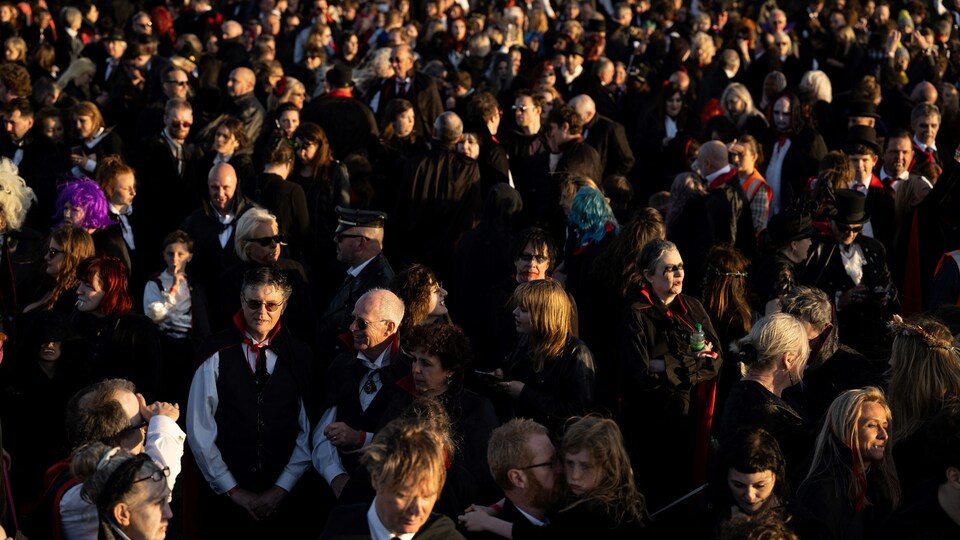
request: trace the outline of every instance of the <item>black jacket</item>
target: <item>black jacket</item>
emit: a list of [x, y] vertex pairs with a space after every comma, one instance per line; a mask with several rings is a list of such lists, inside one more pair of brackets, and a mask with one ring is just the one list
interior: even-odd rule
[[[363, 540], [372, 538], [366, 515], [371, 504], [365, 503], [336, 506], [331, 510], [324, 533], [320, 536], [321, 540]], [[434, 513], [413, 537], [418, 540], [462, 540], [465, 538], [457, 531], [453, 522], [450, 518]]]
[[358, 99], [347, 97], [323, 95], [312, 101], [306, 106], [302, 114], [302, 122], [313, 122], [321, 126], [328, 135], [333, 156], [341, 160], [352, 154], [368, 155], [375, 147], [379, 138], [379, 130], [373, 113], [368, 106]]
[[[806, 126], [798, 134], [789, 136], [791, 143], [783, 162], [781, 172], [780, 193], [773, 195], [779, 197], [780, 209], [787, 209], [794, 201], [799, 200], [810, 179], [818, 174], [819, 163], [827, 153], [827, 148], [822, 136], [813, 128]], [[761, 140], [764, 152], [768, 159], [773, 155], [774, 147], [778, 140], [776, 133], [771, 128]]]
[[348, 330], [352, 320], [351, 315], [358, 298], [373, 288], [387, 288], [394, 277], [394, 272], [386, 257], [381, 253], [373, 258], [356, 277], [346, 275], [342, 283], [320, 316], [318, 322], [318, 336], [320, 351], [325, 356], [329, 352], [331, 358], [345, 350], [344, 344], [339, 340], [339, 336]]
[[617, 174], [625, 176], [629, 174], [635, 163], [634, 155], [627, 140], [625, 130], [622, 124], [604, 116], [598, 114], [583, 128], [585, 141], [597, 151], [603, 171], [603, 177], [593, 179], [599, 183], [609, 175]]

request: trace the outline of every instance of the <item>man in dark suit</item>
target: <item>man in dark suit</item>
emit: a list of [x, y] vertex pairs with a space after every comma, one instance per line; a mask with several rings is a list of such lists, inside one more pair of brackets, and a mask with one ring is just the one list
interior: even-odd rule
[[57, 196], [57, 181], [65, 169], [65, 163], [61, 158], [54, 143], [46, 137], [36, 134], [34, 130], [34, 110], [27, 98], [17, 98], [9, 103], [3, 112], [4, 134], [0, 140], [0, 154], [12, 160], [19, 170], [19, 174], [35, 192], [39, 201], [27, 218], [28, 225], [38, 230], [46, 230], [50, 225], [50, 220], [55, 210], [54, 206]]
[[372, 504], [363, 503], [335, 507], [331, 512], [321, 539], [328, 540], [392, 539], [411, 538], [418, 540], [458, 540], [463, 538], [449, 518], [431, 512], [446, 480], [446, 460], [447, 450], [442, 443], [443, 437], [432, 430], [429, 424], [418, 419], [396, 419], [383, 428], [364, 452], [362, 462], [369, 472], [376, 494]]
[[327, 134], [333, 154], [336, 158], [342, 161], [348, 156], [355, 154], [367, 156], [379, 143], [379, 131], [375, 117], [369, 107], [354, 96], [353, 70], [347, 66], [337, 63], [327, 72], [325, 82], [327, 92], [307, 105], [302, 112], [301, 122], [313, 122], [321, 126]]
[[598, 152], [603, 170], [603, 177], [594, 179], [598, 184], [611, 175], [617, 174], [626, 176], [632, 170], [636, 160], [628, 142], [623, 125], [609, 118], [598, 114], [594, 100], [589, 95], [581, 95], [574, 97], [568, 105], [575, 109], [584, 122], [583, 132], [584, 140]]
[[[348, 209], [338, 206], [336, 210], [339, 217], [339, 223], [334, 240], [337, 246], [337, 260], [349, 266], [343, 282], [319, 319], [319, 342], [322, 349], [321, 358], [332, 358], [345, 350], [345, 346], [339, 339], [340, 335], [348, 331], [352, 322], [351, 311], [359, 298], [368, 291], [374, 288], [387, 288], [395, 273], [382, 252], [384, 237], [384, 225], [387, 215], [381, 212]], [[332, 354], [323, 348], [330, 344]]]
[[431, 77], [414, 69], [415, 60], [412, 49], [406, 43], [393, 47], [391, 63], [395, 73], [394, 77], [381, 80], [379, 84], [373, 86], [368, 101], [372, 110], [377, 114], [378, 123], [382, 125], [387, 105], [392, 99], [399, 98], [405, 99], [413, 103], [415, 116], [415, 133], [420, 137], [428, 138], [431, 124], [444, 110], [436, 85]]
[[112, 88], [123, 76], [124, 71], [122, 64], [123, 56], [127, 48], [127, 43], [123, 33], [120, 29], [113, 29], [104, 39], [103, 53], [97, 61], [97, 69], [94, 80], [94, 83], [101, 91], [109, 93]]

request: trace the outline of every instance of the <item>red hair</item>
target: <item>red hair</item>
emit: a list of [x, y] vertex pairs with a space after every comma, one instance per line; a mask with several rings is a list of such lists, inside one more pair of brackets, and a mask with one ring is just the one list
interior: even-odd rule
[[92, 284], [97, 276], [105, 293], [98, 310], [104, 315], [121, 317], [131, 312], [133, 305], [133, 300], [128, 289], [128, 281], [124, 265], [118, 258], [111, 256], [96, 256], [83, 260], [76, 269], [79, 280]]

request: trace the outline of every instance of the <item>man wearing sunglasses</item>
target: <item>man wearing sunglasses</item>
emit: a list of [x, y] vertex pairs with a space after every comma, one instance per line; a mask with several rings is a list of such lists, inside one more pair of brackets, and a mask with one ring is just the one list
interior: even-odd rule
[[801, 272], [800, 283], [821, 288], [830, 298], [836, 308], [840, 341], [871, 358], [878, 358], [888, 352], [889, 336], [885, 324], [896, 304], [897, 291], [893, 284], [886, 260], [886, 251], [882, 243], [863, 234], [863, 228], [871, 216], [866, 210], [866, 196], [853, 190], [842, 189], [836, 191], [836, 207], [830, 221], [830, 235], [815, 236], [805, 267]]
[[371, 289], [387, 287], [394, 276], [394, 271], [383, 254], [384, 226], [387, 216], [384, 212], [346, 209], [340, 206], [336, 208], [339, 223], [333, 240], [336, 245], [337, 260], [348, 267], [342, 283], [319, 319], [321, 358], [332, 358], [347, 349], [341, 335], [349, 332], [353, 319], [350, 313], [360, 297]]
[[233, 327], [217, 333], [203, 344], [200, 356], [207, 358], [194, 375], [188, 400], [187, 429], [194, 457], [210, 489], [202, 489], [199, 496], [204, 511], [199, 514], [202, 537], [252, 537], [256, 536], [297, 537], [306, 524], [297, 516], [310, 516], [298, 506], [303, 500], [296, 488], [301, 477], [310, 468], [309, 421], [307, 412], [311, 399], [311, 353], [308, 347], [292, 335], [280, 322], [292, 292], [292, 287], [283, 273], [268, 267], [247, 270], [239, 294], [242, 308], [233, 318]]
[[410, 372], [410, 360], [401, 352], [398, 329], [403, 319], [404, 307], [402, 300], [389, 290], [377, 288], [369, 291], [360, 297], [352, 311], [350, 335], [354, 350], [342, 353], [333, 362], [326, 374], [325, 403], [327, 407], [312, 434], [313, 451], [312, 456], [313, 464], [331, 487], [338, 498], [359, 463], [359, 453], [353, 451], [368, 446], [387, 409], [393, 392], [400, 389], [392, 383]]

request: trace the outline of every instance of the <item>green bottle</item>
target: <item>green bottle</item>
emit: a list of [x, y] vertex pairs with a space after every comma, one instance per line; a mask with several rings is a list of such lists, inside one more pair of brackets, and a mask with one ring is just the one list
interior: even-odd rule
[[692, 351], [697, 352], [702, 351], [705, 347], [705, 336], [700, 323], [695, 324], [695, 331], [690, 334], [690, 347]]

